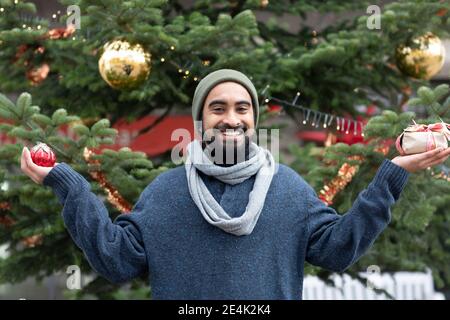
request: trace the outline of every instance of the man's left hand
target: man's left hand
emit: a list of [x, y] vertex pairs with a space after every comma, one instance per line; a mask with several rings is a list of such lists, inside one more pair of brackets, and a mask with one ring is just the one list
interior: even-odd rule
[[398, 156], [391, 160], [395, 164], [399, 166], [412, 173], [421, 170], [425, 169], [432, 166], [444, 163], [450, 155], [450, 147], [444, 149], [440, 148], [428, 151], [423, 153], [403, 156]]

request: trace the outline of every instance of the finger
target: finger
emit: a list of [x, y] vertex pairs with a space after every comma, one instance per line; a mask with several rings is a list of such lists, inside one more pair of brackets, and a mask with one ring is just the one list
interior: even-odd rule
[[430, 167], [440, 164], [444, 163], [448, 158], [450, 156], [446, 156], [446, 157], [441, 158], [437, 160], [433, 161], [426, 166], [427, 167], [425, 168]]
[[435, 166], [439, 164], [442, 164], [445, 160], [443, 161], [435, 161], [431, 163], [426, 167], [427, 169]]
[[439, 154], [443, 149], [440, 147], [435, 149], [419, 154], [419, 160], [426, 160], [435, 156]]
[[28, 149], [29, 148], [25, 148], [25, 158], [28, 169], [29, 167], [33, 172], [38, 167], [33, 161], [31, 157], [31, 155]]
[[428, 159], [423, 162], [423, 165], [428, 165], [433, 162], [438, 162], [443, 160], [444, 161], [449, 157], [450, 153], [450, 148], [448, 148], [443, 151], [442, 151], [433, 157]]
[[[38, 183], [38, 177], [33, 170], [29, 167], [29, 163], [28, 159], [29, 157], [31, 161], [31, 157], [29, 151], [25, 146], [22, 151], [21, 162], [21, 168], [23, 172], [35, 182]], [[35, 164], [33, 163], [32, 163], [33, 165]]]
[[447, 155], [450, 155], [450, 147], [446, 147], [448, 148], [444, 149], [443, 153]]
[[26, 147], [24, 147], [22, 151], [21, 160], [21, 167], [22, 171], [28, 175], [29, 175], [33, 174], [32, 170], [29, 167], [27, 157], [27, 151], [28, 151]]
[[26, 170], [27, 167], [25, 157], [25, 148], [27, 147], [24, 147], [22, 151], [21, 157], [20, 161], [21, 159], [21, 167], [22, 171]]
[[40, 167], [36, 164], [35, 164], [31, 158], [30, 149], [29, 151], [27, 147], [25, 150], [25, 159], [27, 162], [27, 166], [33, 174], [37, 177], [39, 176], [35, 173], [39, 171]]
[[39, 184], [39, 176], [35, 173], [31, 171], [30, 170], [27, 174], [34, 182]]

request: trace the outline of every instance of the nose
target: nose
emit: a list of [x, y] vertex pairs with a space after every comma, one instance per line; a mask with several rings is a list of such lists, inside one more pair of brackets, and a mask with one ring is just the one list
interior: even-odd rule
[[226, 115], [226, 117], [221, 121], [224, 123], [232, 127], [235, 127], [241, 124], [241, 122], [239, 118], [239, 115], [233, 110], [229, 110]]

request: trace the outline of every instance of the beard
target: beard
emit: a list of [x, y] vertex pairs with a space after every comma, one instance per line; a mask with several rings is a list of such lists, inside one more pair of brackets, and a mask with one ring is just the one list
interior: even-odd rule
[[232, 127], [225, 124], [219, 124], [211, 130], [207, 130], [205, 135], [205, 130], [203, 130], [205, 139], [202, 139], [202, 147], [204, 151], [211, 160], [214, 163], [221, 166], [231, 166], [249, 159], [250, 136], [246, 134], [247, 128], [244, 124], [236, 127]]

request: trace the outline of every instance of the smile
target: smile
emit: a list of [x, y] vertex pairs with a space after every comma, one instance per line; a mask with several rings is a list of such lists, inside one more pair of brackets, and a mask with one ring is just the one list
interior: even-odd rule
[[236, 137], [241, 135], [244, 133], [241, 131], [233, 131], [229, 130], [228, 131], [224, 131], [221, 133], [225, 136], [227, 136]]

